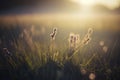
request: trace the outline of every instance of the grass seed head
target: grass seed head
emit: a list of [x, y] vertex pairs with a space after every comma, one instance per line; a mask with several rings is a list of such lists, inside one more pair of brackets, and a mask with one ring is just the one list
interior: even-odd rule
[[57, 32], [57, 28], [53, 28], [53, 31], [50, 35], [51, 39], [54, 40], [55, 40], [55, 39]]
[[80, 40], [79, 34], [70, 33], [69, 35], [69, 39], [68, 39], [70, 47], [73, 47], [74, 48], [79, 44]]
[[88, 34], [92, 34], [93, 33], [93, 29], [91, 28], [88, 29]]

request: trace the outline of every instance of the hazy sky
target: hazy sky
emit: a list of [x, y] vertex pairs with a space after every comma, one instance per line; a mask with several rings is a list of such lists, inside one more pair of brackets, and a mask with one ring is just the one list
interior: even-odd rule
[[0, 13], [24, 13], [28, 12], [26, 13], [33, 12], [56, 12], [54, 11], [58, 12], [57, 11], [61, 12], [64, 11], [69, 11], [67, 12], [72, 11], [70, 12], [78, 11], [81, 7], [85, 7], [89, 5], [89, 6], [93, 5], [92, 6], [97, 4], [101, 4], [111, 9], [114, 9], [118, 7], [119, 4], [120, 6], [120, 0], [0, 0]]
[[101, 4], [106, 5], [108, 7], [112, 9], [118, 7], [120, 5], [119, 1], [120, 3], [120, 0], [70, 0], [74, 2], [81, 3], [79, 4], [86, 6], [87, 5], [91, 6], [89, 5]]

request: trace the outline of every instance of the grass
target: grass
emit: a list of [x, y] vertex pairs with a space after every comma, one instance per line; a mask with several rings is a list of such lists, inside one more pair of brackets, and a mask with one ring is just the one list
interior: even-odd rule
[[[118, 62], [119, 58], [120, 57], [116, 57], [119, 55], [117, 51], [118, 51], [117, 46], [119, 49], [119, 45], [116, 45], [119, 43], [118, 38], [115, 42], [113, 41], [114, 45], [108, 46], [107, 42], [102, 46], [98, 45], [100, 40], [95, 35], [96, 31], [90, 31], [86, 29], [85, 32], [83, 32], [79, 34], [77, 34], [72, 35], [72, 39], [70, 33], [67, 33], [70, 31], [62, 31], [63, 28], [58, 27], [57, 32], [52, 31], [52, 27], [48, 28], [45, 27], [45, 31], [40, 27], [34, 27], [36, 26], [28, 27], [21, 27], [23, 26], [17, 24], [16, 27], [7, 28], [3, 27], [0, 27], [1, 32], [0, 39], [1, 43], [0, 44], [0, 75], [4, 77], [0, 78], [2, 80], [119, 80], [120, 67]], [[103, 49], [104, 46], [107, 46], [109, 48], [106, 53]], [[76, 35], [80, 36], [79, 40], [81, 41], [79, 42], [77, 41], [76, 36]], [[50, 35], [52, 32], [52, 38]], [[4, 50], [5, 47], [8, 50]]]

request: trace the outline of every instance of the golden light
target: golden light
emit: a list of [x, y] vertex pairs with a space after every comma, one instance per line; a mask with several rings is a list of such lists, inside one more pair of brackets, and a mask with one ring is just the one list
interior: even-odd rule
[[98, 2], [95, 0], [71, 0], [74, 2], [80, 5], [80, 14], [82, 14], [86, 16], [87, 15], [93, 14], [92, 13], [92, 6], [96, 4]]
[[83, 7], [84, 5], [84, 7], [87, 6], [91, 6], [97, 3], [97, 0], [71, 0], [71, 1], [79, 4], [81, 4], [79, 5]]
[[90, 6], [96, 4], [97, 1], [93, 0], [74, 0], [79, 3], [83, 6]]
[[100, 4], [101, 4], [111, 9], [113, 9], [119, 6], [120, 4], [119, 0], [70, 0], [73, 2], [80, 4], [81, 7], [89, 7], [89, 8], [95, 5]]

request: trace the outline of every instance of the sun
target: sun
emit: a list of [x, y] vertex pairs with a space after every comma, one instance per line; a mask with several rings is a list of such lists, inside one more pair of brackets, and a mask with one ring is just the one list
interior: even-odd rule
[[[117, 4], [118, 0], [70, 0], [73, 2], [79, 5], [78, 8], [79, 6], [79, 8], [75, 15], [77, 14], [78, 16], [81, 15], [85, 17], [89, 17], [97, 15], [95, 16], [99, 15], [97, 14], [99, 13], [94, 10], [96, 5], [98, 5], [99, 7], [99, 3], [100, 4], [110, 9], [114, 9], [118, 6], [118, 2]], [[100, 7], [101, 7], [102, 6], [100, 6]], [[99, 9], [98, 8], [98, 10], [99, 10]]]
[[71, 0], [74, 2], [80, 5], [80, 13], [87, 14], [88, 14], [92, 13], [92, 9], [93, 5], [94, 5], [98, 2], [95, 0]]
[[76, 3], [80, 5], [80, 7], [89, 7], [89, 8], [94, 6], [95, 5], [100, 4], [104, 5], [109, 8], [112, 9], [113, 9], [119, 6], [120, 5], [119, 0], [71, 0], [71, 1]]
[[97, 3], [97, 1], [95, 0], [72, 0], [72, 1], [77, 3], [81, 5], [79, 6], [83, 5], [81, 6], [89, 6], [89, 7]]
[[96, 2], [95, 0], [78, 0], [79, 3], [83, 6], [91, 6], [97, 3]]

